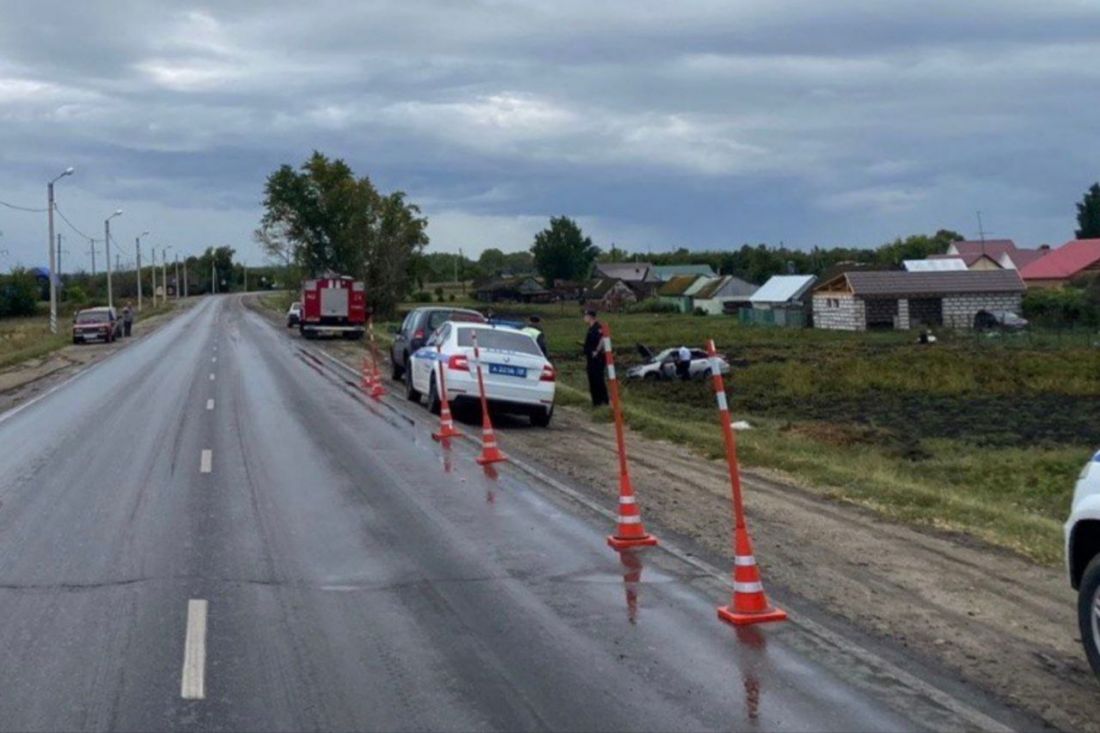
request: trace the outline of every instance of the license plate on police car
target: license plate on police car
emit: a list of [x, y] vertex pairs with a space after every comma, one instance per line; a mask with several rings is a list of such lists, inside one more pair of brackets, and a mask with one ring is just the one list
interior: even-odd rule
[[520, 378], [526, 378], [527, 374], [527, 369], [523, 367], [519, 367], [508, 365], [491, 363], [489, 366], [489, 373]]

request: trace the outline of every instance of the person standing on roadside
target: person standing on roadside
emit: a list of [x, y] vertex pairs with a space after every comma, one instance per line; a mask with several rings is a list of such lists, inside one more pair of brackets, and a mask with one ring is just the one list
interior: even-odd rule
[[683, 382], [690, 380], [690, 368], [692, 359], [690, 349], [683, 345], [679, 349], [677, 355], [677, 362], [676, 364], [677, 372]]
[[595, 310], [587, 309], [584, 314], [584, 319], [588, 329], [583, 345], [585, 355], [587, 376], [589, 384], [591, 398], [593, 406], [609, 405], [609, 397], [605, 379], [605, 361], [602, 338], [602, 327], [597, 319]]
[[122, 312], [123, 322], [123, 333], [124, 337], [130, 337], [133, 323], [133, 310], [130, 303], [128, 301]]
[[547, 359], [549, 359], [548, 347], [545, 335], [541, 326], [541, 320], [539, 316], [535, 315], [531, 315], [527, 324], [522, 331], [534, 338], [539, 348]]

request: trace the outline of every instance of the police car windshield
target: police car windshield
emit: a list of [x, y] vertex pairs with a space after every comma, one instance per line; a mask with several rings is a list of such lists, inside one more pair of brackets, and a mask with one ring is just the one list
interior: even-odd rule
[[517, 352], [532, 355], [542, 356], [542, 353], [533, 339], [525, 334], [512, 331], [486, 328], [482, 329], [460, 328], [457, 335], [458, 345], [462, 347], [473, 347], [472, 333], [476, 330], [479, 349]]

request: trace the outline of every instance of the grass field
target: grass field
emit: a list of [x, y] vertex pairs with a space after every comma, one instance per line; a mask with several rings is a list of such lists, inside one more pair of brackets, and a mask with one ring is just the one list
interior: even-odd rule
[[[0, 368], [5, 368], [29, 360], [43, 357], [71, 343], [71, 331], [72, 309], [65, 309], [59, 315], [57, 334], [49, 334], [48, 311], [41, 309], [43, 313], [35, 316], [0, 319]], [[174, 306], [146, 307], [138, 318], [146, 318], [169, 311]]]
[[[734, 418], [748, 420], [755, 429], [739, 433], [741, 456], [748, 465], [781, 470], [828, 493], [906, 521], [964, 531], [1044, 562], [1057, 562], [1061, 552], [1060, 526], [1066, 515], [1074, 481], [1083, 464], [1100, 445], [1100, 335], [1079, 333], [1071, 337], [1044, 333], [1023, 338], [941, 334], [938, 344], [921, 347], [912, 333], [891, 332], [862, 334], [746, 327], [731, 318], [657, 314], [606, 315], [613, 332], [620, 374], [640, 359], [633, 346], [640, 342], [655, 348], [680, 345], [699, 346], [712, 337], [734, 367], [726, 385]], [[677, 441], [716, 458], [723, 455], [714, 395], [709, 382], [625, 382], [622, 395], [629, 424], [650, 436]], [[586, 385], [578, 345], [585, 329], [577, 310], [563, 314], [558, 306], [511, 308], [518, 313], [539, 311], [568, 402], [586, 404]], [[595, 419], [608, 419], [606, 410], [595, 410]]]
[[[711, 337], [733, 366], [726, 383], [733, 419], [750, 421], [754, 429], [738, 433], [740, 456], [748, 466], [779, 470], [811, 488], [907, 522], [964, 532], [1048, 564], [1060, 561], [1061, 530], [1077, 473], [1100, 444], [1100, 334], [1033, 333], [1022, 337], [980, 337], [942, 332], [936, 345], [918, 346], [914, 332], [853, 333], [744, 327], [733, 318], [659, 314], [611, 314], [603, 317], [612, 329], [620, 375], [641, 359], [634, 347], [639, 341], [655, 349], [679, 345], [700, 346]], [[651, 437], [674, 441], [711, 458], [724, 456], [710, 382], [623, 382], [625, 416], [631, 427]], [[553, 359], [559, 370], [559, 402], [588, 408], [594, 420], [610, 420], [608, 409], [590, 409], [579, 344], [585, 328], [576, 305], [493, 306], [497, 315], [541, 315]], [[264, 295], [268, 306], [284, 311], [290, 295]], [[377, 331], [384, 339], [388, 323], [377, 323]]]

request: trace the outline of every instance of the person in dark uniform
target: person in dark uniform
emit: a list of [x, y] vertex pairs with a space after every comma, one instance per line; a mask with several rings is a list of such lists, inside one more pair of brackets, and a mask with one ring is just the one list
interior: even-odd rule
[[586, 368], [592, 402], [593, 406], [609, 405], [609, 397], [605, 380], [605, 358], [602, 346], [602, 327], [597, 319], [595, 310], [588, 309], [584, 314], [584, 319], [588, 327], [585, 340], [583, 344], [585, 354]]
[[123, 323], [124, 337], [130, 337], [133, 323], [133, 310], [129, 302], [125, 306], [122, 313], [123, 319]]

